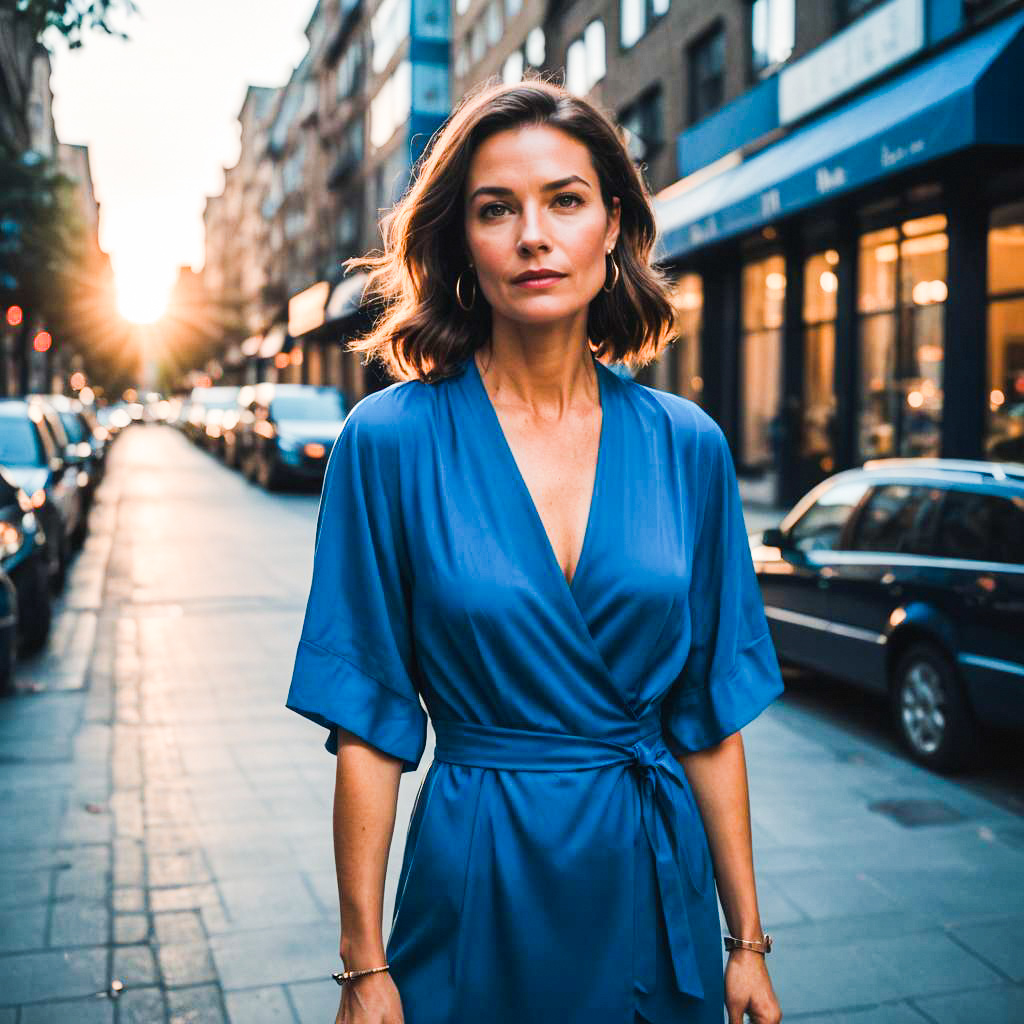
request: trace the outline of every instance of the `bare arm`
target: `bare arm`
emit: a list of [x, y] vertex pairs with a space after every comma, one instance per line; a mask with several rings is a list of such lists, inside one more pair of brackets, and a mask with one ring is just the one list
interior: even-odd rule
[[[705, 826], [719, 895], [730, 934], [738, 938], [759, 941], [763, 935], [757, 900], [753, 862], [748, 783], [744, 749], [741, 734], [736, 731], [714, 746], [699, 751], [674, 753], [689, 781]], [[757, 951], [738, 949], [729, 952], [726, 976], [726, 1001], [730, 1024], [742, 1024], [744, 1012], [749, 1013], [752, 1024], [776, 1024], [782, 1017], [766, 968], [764, 956]]]
[[396, 817], [397, 800], [402, 764], [400, 760], [384, 754], [355, 735], [339, 729], [333, 817], [334, 846], [341, 916], [340, 954], [347, 968], [358, 969], [383, 965], [385, 956], [382, 928], [384, 890], [388, 858]]

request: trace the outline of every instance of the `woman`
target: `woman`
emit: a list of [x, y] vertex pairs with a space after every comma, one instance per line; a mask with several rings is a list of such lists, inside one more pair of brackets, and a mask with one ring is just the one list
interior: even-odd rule
[[[784, 691], [747, 545], [732, 461], [722, 431], [696, 404], [617, 376], [595, 356], [641, 363], [656, 356], [673, 327], [665, 283], [647, 263], [656, 231], [647, 193], [610, 119], [554, 84], [535, 78], [511, 87], [488, 82], [464, 100], [432, 142], [406, 195], [385, 220], [386, 252], [352, 262], [370, 266], [386, 312], [357, 348], [385, 360], [400, 381], [356, 403], [331, 454], [319, 508], [313, 577], [287, 707], [329, 728], [327, 749], [337, 756], [334, 826], [342, 925], [340, 953], [347, 970], [370, 972], [343, 980], [337, 1021], [346, 1024], [709, 1024], [723, 1019], [773, 1024], [781, 1018], [766, 966], [753, 875], [747, 785], [740, 729]], [[388, 945], [382, 939], [383, 890], [401, 773], [417, 769], [426, 746], [424, 698], [437, 742], [410, 820]], [[751, 945], [731, 952], [724, 972], [714, 876], [731, 934]]]

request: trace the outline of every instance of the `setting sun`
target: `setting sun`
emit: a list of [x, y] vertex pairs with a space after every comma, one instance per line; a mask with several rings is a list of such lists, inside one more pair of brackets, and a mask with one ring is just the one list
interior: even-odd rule
[[166, 311], [172, 283], [159, 272], [145, 265], [130, 265], [125, 267], [118, 267], [116, 272], [118, 308], [122, 316], [129, 321], [140, 324], [152, 323], [159, 319]]

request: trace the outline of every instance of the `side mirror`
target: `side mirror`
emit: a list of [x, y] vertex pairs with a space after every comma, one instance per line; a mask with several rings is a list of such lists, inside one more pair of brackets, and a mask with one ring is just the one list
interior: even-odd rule
[[791, 546], [787, 534], [778, 527], [771, 527], [764, 530], [762, 534], [762, 545], [769, 547], [774, 547], [783, 549]]

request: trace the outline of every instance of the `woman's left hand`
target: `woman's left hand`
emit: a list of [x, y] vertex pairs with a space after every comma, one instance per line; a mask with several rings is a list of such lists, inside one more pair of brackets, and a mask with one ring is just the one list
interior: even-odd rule
[[744, 1013], [748, 1015], [750, 1024], [777, 1024], [783, 1016], [772, 986], [763, 955], [753, 950], [734, 950], [729, 953], [725, 973], [725, 1001], [729, 1024], [744, 1024]]

